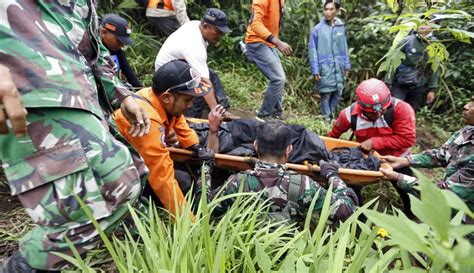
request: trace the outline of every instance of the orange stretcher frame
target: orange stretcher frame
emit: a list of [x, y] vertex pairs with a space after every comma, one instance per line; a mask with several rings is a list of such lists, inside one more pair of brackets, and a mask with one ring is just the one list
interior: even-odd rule
[[[378, 181], [384, 175], [379, 171], [369, 171], [343, 168], [339, 168], [340, 177], [347, 183], [353, 185], [364, 185], [371, 184]], [[256, 161], [257, 158], [236, 156], [216, 153], [215, 156], [216, 165], [220, 168], [228, 169], [236, 171], [241, 171], [249, 169], [252, 169]], [[287, 163], [288, 168], [304, 175], [307, 175], [321, 182], [321, 178], [319, 174], [320, 169], [319, 166], [310, 164], [299, 164]], [[172, 159], [177, 162], [190, 163], [195, 161], [192, 157], [192, 152], [188, 150], [170, 147], [170, 154]], [[324, 142], [328, 150], [340, 147], [356, 147], [360, 145], [359, 143], [351, 141], [343, 140], [320, 136], [320, 137]], [[203, 123], [208, 121], [201, 119], [187, 118], [188, 122], [193, 123]], [[392, 170], [392, 168], [388, 163], [382, 163], [380, 168]], [[374, 156], [381, 157], [378, 153], [374, 152]]]

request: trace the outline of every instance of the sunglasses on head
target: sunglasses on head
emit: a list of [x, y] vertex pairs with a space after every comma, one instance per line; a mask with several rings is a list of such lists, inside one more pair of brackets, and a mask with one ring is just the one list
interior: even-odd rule
[[166, 92], [173, 93], [181, 91], [183, 91], [183, 89], [187, 90], [192, 89], [199, 87], [199, 85], [201, 81], [201, 77], [199, 76], [196, 77], [187, 82], [171, 87], [164, 92]]
[[179, 84], [171, 87], [166, 90], [165, 92], [167, 92], [171, 93], [176, 92], [183, 91], [183, 89], [190, 90], [188, 89], [193, 89], [199, 87], [201, 81], [201, 77], [192, 69], [190, 69], [190, 74], [192, 78], [192, 79], [184, 83]]

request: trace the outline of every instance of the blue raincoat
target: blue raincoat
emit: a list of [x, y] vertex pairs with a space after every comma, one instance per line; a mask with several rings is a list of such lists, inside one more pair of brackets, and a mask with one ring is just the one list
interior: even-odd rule
[[345, 70], [350, 69], [350, 64], [344, 24], [341, 19], [336, 18], [334, 26], [332, 26], [324, 19], [314, 27], [310, 35], [308, 48], [309, 52], [309, 60], [313, 76], [314, 75], [319, 74], [321, 78], [320, 82], [316, 82], [316, 90], [323, 93], [338, 91], [342, 94], [344, 83]]

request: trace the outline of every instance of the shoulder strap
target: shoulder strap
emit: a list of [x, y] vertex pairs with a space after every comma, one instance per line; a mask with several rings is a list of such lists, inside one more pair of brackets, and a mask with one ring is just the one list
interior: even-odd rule
[[252, 175], [250, 173], [251, 171], [252, 170], [247, 170], [243, 172], [239, 172], [237, 175], [237, 181], [244, 184], [243, 187], [243, 192], [249, 192], [250, 190], [250, 188], [248, 184], [249, 180], [248, 177]]
[[413, 36], [409, 39], [408, 44], [408, 48], [406, 49], [410, 50], [412, 49], [416, 39], [417, 39], [417, 36], [415, 35], [411, 35]]
[[389, 126], [390, 128], [393, 123], [394, 119], [394, 103], [396, 102], [393, 102], [387, 109], [387, 110], [384, 115], [384, 118], [387, 123]]
[[295, 203], [297, 203], [299, 198], [298, 198], [300, 193], [301, 183], [301, 176], [299, 175], [290, 175], [289, 177], [288, 196], [288, 200], [286, 201], [291, 201]]
[[352, 141], [354, 137], [354, 132], [356, 131], [358, 115], [356, 114], [352, 115], [352, 112], [355, 106], [354, 102], [350, 107], [351, 119], [350, 117], [351, 128], [352, 132], [350, 138], [348, 139]]
[[[413, 46], [415, 38], [416, 40], [416, 36], [415, 34], [411, 34], [405, 38], [406, 43], [405, 44], [401, 49], [401, 51], [405, 53], [406, 52], [410, 51]], [[403, 43], [403, 39], [402, 42], [400, 43]]]
[[140, 96], [135, 93], [134, 94], [132, 91], [131, 96], [134, 98], [142, 100], [146, 102], [150, 105], [152, 106], [152, 105], [151, 101], [144, 97]]

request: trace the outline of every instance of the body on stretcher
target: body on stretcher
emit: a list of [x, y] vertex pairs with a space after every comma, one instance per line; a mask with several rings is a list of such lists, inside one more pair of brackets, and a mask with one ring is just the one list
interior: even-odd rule
[[[379, 171], [374, 171], [340, 168], [339, 170], [340, 176], [347, 184], [354, 185], [362, 185], [371, 184], [378, 181], [384, 175]], [[236, 156], [216, 153], [215, 156], [216, 166], [220, 168], [228, 169], [236, 171], [243, 171], [248, 169], [252, 169], [257, 159], [253, 157]], [[287, 163], [288, 169], [295, 171], [301, 174], [307, 175], [318, 181], [323, 181], [319, 175], [319, 166], [311, 164], [301, 164]], [[351, 141], [343, 140], [320, 136], [329, 151], [336, 148], [347, 147], [356, 147], [360, 145], [359, 143]], [[195, 162], [192, 156], [192, 152], [184, 149], [169, 147], [171, 158], [177, 162], [188, 163]], [[193, 123], [200, 123], [207, 122], [207, 120], [200, 119], [188, 118], [188, 122]], [[381, 163], [381, 168], [388, 169], [393, 169], [388, 163]], [[378, 153], [374, 152], [375, 157], [381, 157]]]

